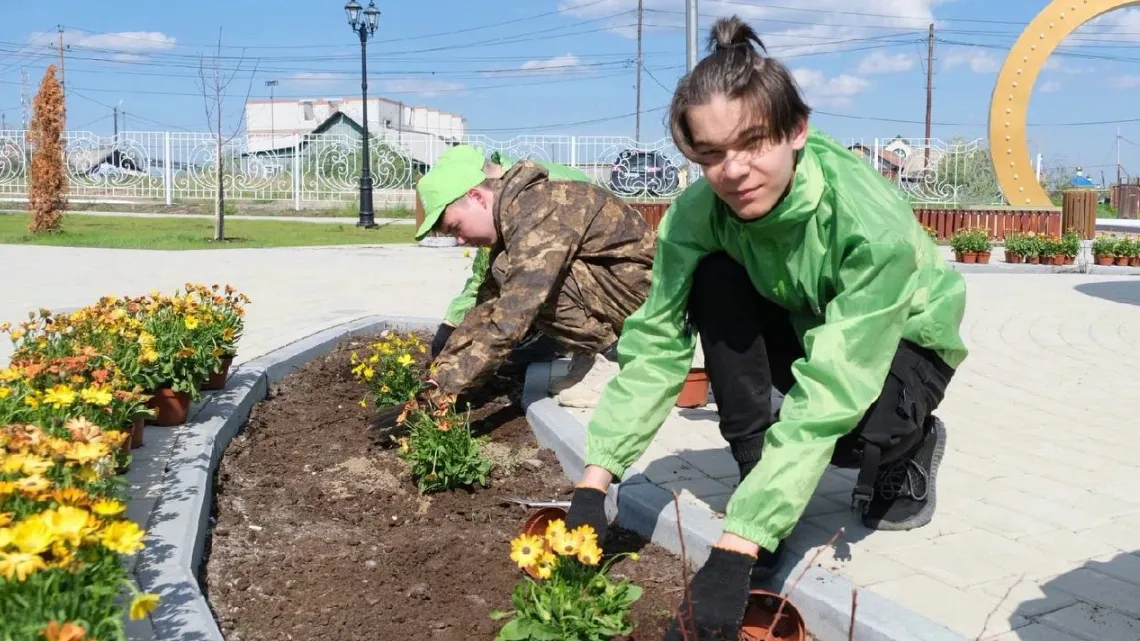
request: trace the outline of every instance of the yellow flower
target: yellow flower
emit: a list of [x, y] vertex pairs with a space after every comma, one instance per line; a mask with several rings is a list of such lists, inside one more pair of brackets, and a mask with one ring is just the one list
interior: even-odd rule
[[[0, 528], [6, 526], [12, 522], [14, 516], [12, 512], [0, 512]], [[2, 549], [4, 545], [0, 545], [0, 549]]]
[[95, 461], [107, 455], [108, 451], [104, 443], [98, 442], [75, 442], [65, 456], [69, 461], [73, 461], [82, 465], [88, 463]]
[[61, 625], [58, 621], [51, 620], [42, 632], [43, 635], [47, 641], [84, 641], [86, 638], [86, 631], [81, 625], [71, 622], [67, 622]]
[[568, 532], [564, 531], [551, 538], [550, 545], [551, 549], [558, 554], [572, 556], [577, 554], [582, 544], [581, 538], [574, 532]]
[[0, 460], [0, 473], [7, 474], [13, 474], [20, 473], [28, 456], [27, 454], [14, 454]]
[[121, 554], [132, 554], [144, 548], [142, 541], [145, 535], [143, 531], [133, 522], [124, 520], [111, 523], [99, 533], [100, 540], [105, 547]]
[[1, 551], [8, 547], [12, 542], [13, 535], [12, 534], [12, 528], [0, 528], [0, 551]]
[[598, 540], [597, 534], [591, 526], [587, 524], [582, 524], [571, 533], [583, 544], [591, 544], [596, 545]]
[[54, 540], [52, 529], [43, 517], [38, 515], [29, 517], [15, 525], [12, 529], [12, 543], [22, 552], [26, 554], [38, 554], [48, 549]]
[[113, 398], [112, 393], [109, 387], [96, 385], [81, 390], [80, 395], [81, 399], [87, 403], [99, 406], [107, 406], [112, 402]]
[[47, 489], [51, 486], [51, 482], [46, 478], [40, 475], [32, 475], [15, 481], [15, 488], [21, 491], [28, 495], [35, 495]]
[[143, 364], [155, 362], [159, 356], [158, 352], [153, 347], [144, 347], [140, 353], [139, 359]]
[[367, 408], [367, 402], [366, 398], [362, 398], [359, 402], [359, 406], [363, 408]]
[[43, 402], [57, 409], [61, 409], [70, 405], [75, 401], [76, 396], [74, 390], [64, 385], [56, 385], [44, 394]]
[[11, 393], [11, 388], [4, 386], [0, 386], [0, 400], [7, 398]]
[[10, 581], [14, 579], [21, 582], [26, 580], [28, 576], [38, 570], [44, 569], [46, 565], [42, 557], [37, 554], [30, 554], [18, 553], [0, 553], [0, 575]]
[[55, 510], [50, 510], [43, 513], [43, 518], [49, 525], [57, 538], [66, 542], [75, 547], [79, 546], [85, 536], [98, 527], [99, 521], [91, 514], [83, 509], [71, 506], [63, 506]]
[[632, 552], [627, 556], [633, 561], [638, 561], [640, 557], [640, 555], [636, 552]]
[[83, 483], [92, 483], [97, 481], [101, 478], [99, 473], [92, 465], [85, 465], [75, 472], [75, 478]]
[[159, 600], [159, 595], [151, 593], [139, 593], [132, 600], [129, 609], [129, 617], [134, 620], [140, 619], [146, 616], [156, 608]]
[[37, 409], [41, 404], [40, 400], [40, 396], [39, 392], [33, 391], [24, 397], [24, 401], [25, 405], [33, 409]]
[[414, 361], [413, 357], [409, 354], [405, 353], [400, 356], [397, 360], [397, 363], [402, 366], [407, 367], [412, 365]]
[[184, 320], [184, 324], [187, 330], [193, 330], [198, 327], [200, 322], [198, 318], [194, 316], [187, 316]]
[[545, 537], [547, 544], [553, 548], [554, 544], [558, 537], [565, 535], [567, 531], [566, 529], [565, 522], [561, 519], [557, 519], [549, 522], [545, 531]]
[[87, 491], [81, 488], [73, 487], [57, 488], [51, 494], [50, 499], [61, 505], [68, 505], [79, 506], [87, 502], [89, 498]]
[[126, 510], [125, 506], [122, 502], [111, 499], [103, 498], [92, 503], [91, 508], [92, 512], [102, 517], [109, 517], [116, 516]]
[[13, 367], [8, 367], [0, 370], [0, 381], [7, 382], [12, 382], [18, 380], [21, 376], [20, 371]]
[[34, 455], [24, 455], [22, 471], [26, 475], [41, 475], [45, 472], [54, 467], [54, 462], [50, 460]]
[[595, 544], [587, 542], [578, 550], [577, 556], [579, 561], [586, 565], [595, 566], [600, 562], [601, 556], [601, 549]]
[[535, 567], [535, 571], [540, 579], [549, 579], [557, 562], [557, 556], [548, 551], [544, 551], [536, 563]]
[[522, 534], [515, 538], [511, 543], [511, 551], [510, 558], [521, 568], [531, 567], [540, 557], [544, 550], [543, 543], [543, 539], [534, 535]]

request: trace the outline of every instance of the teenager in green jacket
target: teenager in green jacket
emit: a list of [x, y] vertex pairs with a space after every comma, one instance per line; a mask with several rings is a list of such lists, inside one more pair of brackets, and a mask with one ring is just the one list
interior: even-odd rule
[[[702, 168], [704, 177], [675, 200], [660, 225], [649, 298], [626, 322], [618, 346], [620, 372], [606, 387], [588, 426], [586, 468], [572, 499], [566, 525], [589, 524], [605, 535], [604, 490], [643, 454], [678, 397], [699, 335], [720, 419], [719, 428], [740, 468], [741, 480], [728, 504], [722, 535], [691, 583], [691, 600], [680, 608], [700, 639], [736, 639], [746, 605], [751, 575], [777, 569], [783, 541], [794, 528], [829, 463], [860, 470], [852, 498], [853, 511], [870, 529], [905, 530], [928, 524], [935, 508], [935, 478], [947, 437], [942, 423], [932, 416], [967, 351], [959, 332], [966, 300], [965, 280], [949, 267], [919, 225], [906, 198], [863, 159], [808, 125], [809, 110], [786, 66], [760, 52], [764, 47], [750, 26], [735, 17], [718, 20], [711, 33], [710, 54], [679, 82], [671, 107], [671, 135], [683, 154]], [[772, 412], [772, 387], [786, 393], [779, 412]], [[676, 619], [665, 639], [682, 639]]]
[[[472, 265], [471, 275], [460, 292], [450, 303], [431, 345], [431, 354], [434, 359], [442, 350], [451, 334], [459, 326], [469, 310], [475, 306], [478, 292], [490, 267], [490, 247], [481, 247], [476, 250]], [[515, 349], [513, 360], [535, 360], [555, 357], [560, 348], [554, 341], [539, 332]], [[578, 169], [561, 164], [545, 161], [533, 161], [546, 169], [550, 180], [568, 180], [589, 181], [588, 176]], [[488, 178], [499, 178], [518, 161], [500, 151], [494, 151], [488, 160], [483, 160], [484, 171]], [[483, 151], [469, 145], [456, 145], [460, 152], [483, 159]]]

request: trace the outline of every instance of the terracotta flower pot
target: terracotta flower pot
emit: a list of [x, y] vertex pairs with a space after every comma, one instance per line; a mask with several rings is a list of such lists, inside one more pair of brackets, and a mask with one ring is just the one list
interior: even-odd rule
[[132, 420], [130, 444], [132, 449], [144, 445], [144, 431], [145, 425], [143, 416], [138, 416]]
[[978, 254], [975, 252], [956, 252], [956, 261], [964, 263], [977, 263]]
[[[748, 639], [752, 641], [759, 641], [767, 637], [776, 641], [805, 641], [807, 633], [806, 626], [801, 614], [790, 601], [785, 602], [778, 622], [774, 621], [776, 614], [784, 600], [780, 595], [765, 590], [753, 588], [750, 592], [749, 601], [741, 628], [741, 639]], [[768, 636], [770, 629], [772, 634]]]
[[204, 391], [211, 391], [222, 390], [225, 388], [228, 372], [232, 364], [233, 356], [226, 356], [221, 359], [219, 370], [211, 374], [203, 384], [200, 389]]
[[[565, 518], [567, 513], [566, 509], [559, 507], [544, 507], [539, 509], [529, 516], [521, 530], [521, 534], [527, 534], [544, 538], [547, 526], [550, 522]], [[523, 570], [530, 576], [535, 579], [539, 578], [536, 572], [529, 568]]]
[[1115, 257], [1111, 255], [1096, 255], [1096, 261], [1098, 265], [1105, 266], [1113, 265], [1115, 261]]
[[1029, 256], [1025, 259], [1027, 263], [1032, 264], [1040, 264], [1041, 260], [1041, 257], [1037, 255], [1032, 255], [1034, 256]]
[[145, 423], [166, 427], [180, 425], [186, 421], [190, 404], [190, 395], [184, 392], [175, 392], [168, 386], [154, 391], [148, 406], [157, 411], [157, 418], [147, 419]]
[[1015, 263], [1019, 264], [1022, 263], [1024, 258], [1021, 254], [1006, 252], [1005, 259], [1007, 263]]
[[702, 368], [692, 368], [686, 378], [684, 384], [676, 402], [676, 406], [684, 408], [694, 408], [707, 406], [709, 382], [706, 370]]
[[1126, 256], [1117, 256], [1114, 263], [1118, 266], [1129, 266], [1130, 258]]
[[1140, 266], [1140, 256], [1135, 256], [1137, 257], [1131, 257], [1130, 260], [1130, 266], [1136, 267]]
[[978, 252], [976, 262], [980, 264], [989, 264], [991, 256], [991, 251], [986, 251], [984, 252]]

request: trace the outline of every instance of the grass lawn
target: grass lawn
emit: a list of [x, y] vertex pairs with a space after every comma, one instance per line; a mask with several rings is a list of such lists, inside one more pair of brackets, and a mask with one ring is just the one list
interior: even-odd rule
[[63, 231], [58, 234], [35, 236], [27, 231], [28, 218], [26, 214], [0, 215], [0, 244], [23, 244], [105, 248], [174, 250], [311, 246], [409, 243], [413, 241], [414, 226], [394, 224], [368, 230], [349, 225], [298, 222], [233, 220], [225, 223], [226, 241], [219, 243], [213, 241], [213, 221], [204, 219], [113, 217], [65, 215], [63, 219]]

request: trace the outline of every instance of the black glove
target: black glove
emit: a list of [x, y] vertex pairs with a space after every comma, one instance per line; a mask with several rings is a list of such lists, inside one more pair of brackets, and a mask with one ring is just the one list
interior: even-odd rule
[[[751, 556], [713, 546], [707, 561], [693, 577], [689, 586], [689, 594], [681, 603], [679, 612], [674, 618], [664, 637], [664, 641], [680, 641], [694, 638], [700, 641], [737, 640], [749, 597], [750, 583], [750, 572], [756, 560]], [[687, 634], [682, 634], [681, 625], [685, 628]]]
[[442, 350], [450, 336], [456, 328], [446, 323], [441, 323], [431, 343], [431, 358], [434, 360]]
[[598, 540], [598, 547], [602, 548], [607, 534], [608, 524], [605, 512], [605, 505], [606, 493], [598, 489], [585, 487], [579, 487], [574, 490], [569, 510], [564, 520], [567, 530], [572, 530], [584, 524], [589, 525], [596, 532]]

